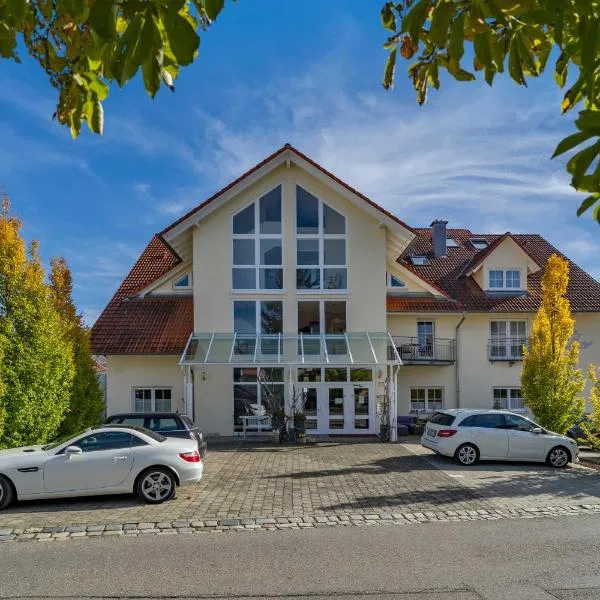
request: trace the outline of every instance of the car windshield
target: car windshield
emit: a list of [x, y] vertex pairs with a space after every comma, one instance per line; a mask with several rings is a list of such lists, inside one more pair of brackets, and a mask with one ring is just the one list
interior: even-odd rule
[[63, 444], [69, 440], [77, 437], [90, 429], [89, 428], [79, 432], [76, 434], [71, 434], [67, 436], [63, 436], [52, 442], [42, 446], [42, 450], [46, 451], [51, 450]]

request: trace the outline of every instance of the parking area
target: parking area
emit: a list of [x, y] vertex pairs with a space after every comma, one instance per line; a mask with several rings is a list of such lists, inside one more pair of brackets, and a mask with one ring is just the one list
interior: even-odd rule
[[538, 464], [483, 463], [470, 468], [460, 467], [448, 459], [436, 456], [409, 440], [401, 444], [326, 442], [304, 446], [282, 446], [271, 444], [249, 444], [211, 445], [206, 462], [205, 477], [199, 484], [180, 489], [176, 499], [161, 505], [151, 506], [142, 504], [133, 496], [35, 502], [18, 504], [0, 513], [0, 527], [25, 528], [103, 523], [110, 524], [274, 517], [306, 517], [381, 514], [436, 511], [472, 511], [501, 508], [528, 508], [577, 505], [600, 505], [600, 472], [576, 466], [559, 471]]

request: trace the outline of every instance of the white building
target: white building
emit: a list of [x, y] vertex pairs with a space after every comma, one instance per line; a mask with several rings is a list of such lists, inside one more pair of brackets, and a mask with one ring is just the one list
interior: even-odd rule
[[[307, 430], [320, 434], [374, 434], [379, 430], [382, 414], [403, 414], [442, 407], [507, 407], [517, 411], [523, 408], [519, 385], [522, 349], [540, 299], [540, 282], [546, 260], [556, 249], [538, 235], [476, 234], [464, 229], [446, 229], [446, 221], [434, 221], [430, 228], [412, 228], [287, 144], [157, 235], [150, 242], [92, 329], [93, 350], [107, 358], [107, 412], [176, 410], [190, 413], [207, 434], [230, 435], [241, 429], [245, 416], [264, 413], [264, 377], [284, 404], [295, 392], [304, 395]], [[581, 366], [600, 361], [600, 284], [571, 262], [569, 295], [581, 349]]]

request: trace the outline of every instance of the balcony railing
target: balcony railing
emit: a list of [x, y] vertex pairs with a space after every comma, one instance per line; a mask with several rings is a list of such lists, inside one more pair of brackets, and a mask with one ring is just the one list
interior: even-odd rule
[[519, 361], [523, 360], [523, 347], [527, 345], [527, 338], [517, 337], [495, 337], [488, 340], [488, 357], [490, 361]]
[[404, 364], [426, 365], [429, 364], [447, 365], [455, 363], [456, 358], [456, 347], [455, 340], [442, 338], [433, 338], [426, 340], [417, 337], [397, 336], [392, 336], [393, 340], [401, 359]]

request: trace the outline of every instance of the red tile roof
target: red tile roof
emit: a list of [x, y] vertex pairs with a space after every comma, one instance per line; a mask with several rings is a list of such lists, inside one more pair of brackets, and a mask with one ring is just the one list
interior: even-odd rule
[[259, 169], [287, 150], [291, 151], [301, 158], [351, 192], [414, 234], [416, 232], [410, 226], [363, 194], [355, 189], [313, 160], [289, 144], [285, 145], [254, 166], [223, 188], [191, 210], [180, 218], [161, 231], [159, 235], [162, 236], [215, 200]]
[[[541, 281], [545, 265], [551, 254], [555, 253], [566, 258], [548, 242], [539, 235], [529, 234], [511, 234], [515, 240], [542, 269], [528, 276], [528, 292], [521, 295], [501, 293], [490, 294], [483, 291], [471, 278], [464, 275], [468, 266], [472, 265], [477, 256], [488, 249], [477, 251], [468, 240], [472, 238], [485, 239], [495, 247], [505, 235], [476, 234], [464, 229], [448, 229], [447, 234], [458, 242], [459, 248], [448, 248], [446, 257], [435, 258], [433, 254], [431, 228], [418, 228], [417, 239], [411, 244], [410, 253], [427, 256], [431, 264], [424, 266], [410, 266], [420, 274], [422, 278], [435, 284], [445, 292], [454, 302], [436, 300], [429, 296], [389, 297], [387, 303], [388, 311], [427, 312], [435, 311], [444, 312], [468, 311], [477, 312], [536, 312], [539, 306], [541, 294]], [[570, 278], [567, 294], [573, 312], [600, 312], [600, 284], [574, 263], [570, 262]], [[408, 260], [406, 256], [397, 261], [404, 266], [409, 265]]]
[[181, 354], [193, 327], [193, 295], [150, 296], [143, 298], [133, 298], [135, 294], [162, 276], [181, 262], [171, 249], [159, 237], [154, 236], [92, 328], [91, 333], [92, 350], [97, 354]]

